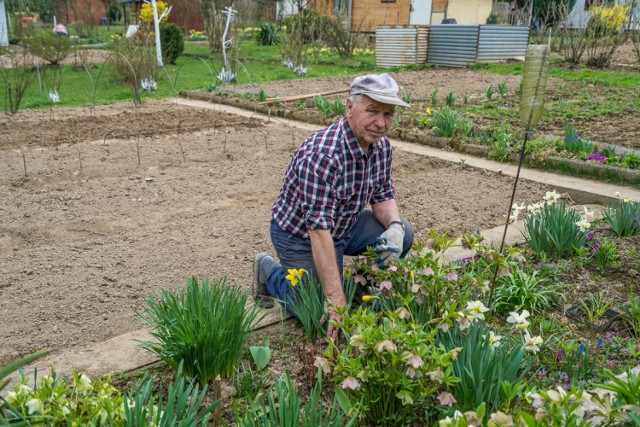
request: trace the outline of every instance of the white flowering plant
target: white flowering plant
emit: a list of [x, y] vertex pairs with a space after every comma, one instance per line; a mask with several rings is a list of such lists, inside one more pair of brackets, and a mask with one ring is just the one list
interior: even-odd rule
[[[342, 322], [337, 325], [346, 339], [348, 345], [340, 347], [330, 340], [328, 350], [316, 359], [316, 364], [338, 384], [358, 407], [361, 419], [368, 425], [407, 425], [425, 406], [429, 398], [433, 399], [446, 386], [452, 386], [457, 380], [452, 374], [451, 361], [456, 357], [456, 349], [447, 350], [435, 343], [436, 328], [428, 328], [414, 321], [404, 313], [405, 309], [398, 311], [373, 312], [362, 305], [357, 311], [346, 314]], [[446, 401], [450, 396], [441, 394], [440, 399]]]

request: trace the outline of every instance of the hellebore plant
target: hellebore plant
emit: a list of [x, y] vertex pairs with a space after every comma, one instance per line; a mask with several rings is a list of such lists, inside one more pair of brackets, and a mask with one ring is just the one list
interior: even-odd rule
[[339, 347], [333, 341], [329, 342], [329, 349], [315, 361], [325, 374], [333, 375], [331, 380], [339, 385], [359, 408], [362, 420], [369, 425], [405, 425], [413, 419], [426, 402], [427, 396], [436, 394], [443, 385], [451, 386], [456, 380], [452, 375], [451, 360], [455, 357], [456, 349], [447, 350], [435, 343], [436, 328], [429, 329], [414, 321], [406, 309], [395, 311], [373, 312], [362, 305], [357, 311], [346, 314], [342, 322], [337, 325], [346, 339], [348, 345]]

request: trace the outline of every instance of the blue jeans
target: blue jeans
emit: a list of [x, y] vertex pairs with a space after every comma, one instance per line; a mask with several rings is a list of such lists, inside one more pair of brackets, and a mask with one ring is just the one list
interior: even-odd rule
[[[311, 242], [309, 238], [304, 239], [294, 235], [282, 229], [272, 219], [270, 229], [271, 239], [281, 264], [275, 268], [269, 275], [266, 286], [271, 296], [280, 301], [290, 301], [295, 299], [293, 289], [285, 278], [287, 270], [304, 268], [307, 272], [318, 278], [312, 255]], [[377, 237], [381, 235], [386, 229], [374, 218], [372, 210], [367, 210], [362, 211], [352, 229], [342, 238], [334, 241], [337, 263], [341, 276], [343, 272], [343, 255], [354, 256], [360, 255], [365, 252], [368, 246], [373, 246]], [[412, 226], [407, 220], [403, 219], [405, 226], [405, 235], [403, 243], [403, 251], [399, 257], [404, 258], [410, 250], [414, 237], [414, 232]]]

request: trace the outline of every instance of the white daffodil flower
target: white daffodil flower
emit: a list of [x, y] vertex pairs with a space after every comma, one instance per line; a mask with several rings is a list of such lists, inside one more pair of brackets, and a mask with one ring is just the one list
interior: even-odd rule
[[582, 216], [580, 220], [581, 221], [576, 222], [576, 224], [579, 228], [581, 232], [584, 232], [591, 227], [591, 223], [589, 223], [586, 217], [587, 216]]
[[616, 198], [620, 198], [621, 196], [620, 192], [615, 192], [615, 196]]
[[526, 331], [525, 334], [524, 339], [525, 343], [524, 348], [534, 353], [537, 353], [540, 349], [537, 345], [543, 343], [543, 340], [541, 336], [531, 337], [528, 331]]
[[594, 213], [593, 211], [589, 211], [587, 206], [584, 206], [584, 215], [582, 215], [586, 218], [592, 218], [594, 217]]
[[512, 204], [512, 213], [510, 217], [510, 222], [517, 222], [520, 212], [525, 209], [525, 205], [521, 204], [519, 207], [517, 203]]
[[489, 311], [489, 310], [481, 301], [477, 300], [475, 301], [467, 303], [467, 310], [469, 310], [470, 320], [474, 321], [477, 320], [482, 320], [485, 318], [483, 313]]
[[546, 192], [544, 198], [542, 198], [546, 201], [547, 205], [549, 205], [553, 204], [559, 200], [561, 196], [555, 191], [557, 190], [554, 190], [550, 192]]
[[527, 310], [523, 310], [521, 314], [519, 314], [516, 312], [510, 312], [508, 318], [507, 317], [507, 322], [513, 324], [518, 324], [527, 323], [529, 322], [525, 319], [530, 316], [530, 314]]
[[492, 331], [490, 331], [489, 340], [490, 345], [495, 348], [497, 348], [501, 345], [500, 341], [502, 337], [503, 336], [497, 335]]

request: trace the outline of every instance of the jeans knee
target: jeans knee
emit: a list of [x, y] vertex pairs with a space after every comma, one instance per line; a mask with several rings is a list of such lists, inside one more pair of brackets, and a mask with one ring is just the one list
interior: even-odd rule
[[403, 242], [403, 251], [400, 258], [404, 258], [408, 253], [413, 243], [414, 237], [414, 232], [413, 228], [411, 224], [408, 220], [404, 219], [402, 220], [405, 227], [405, 234]]

